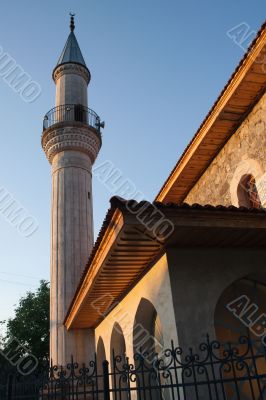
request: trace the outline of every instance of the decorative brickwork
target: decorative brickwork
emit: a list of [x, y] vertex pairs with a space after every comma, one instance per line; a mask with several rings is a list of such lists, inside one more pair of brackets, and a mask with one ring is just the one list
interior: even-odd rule
[[94, 132], [93, 128], [81, 127], [67, 127], [55, 128], [51, 128], [44, 132], [42, 139], [42, 146], [48, 160], [51, 164], [54, 156], [58, 153], [65, 150], [77, 150], [86, 153], [90, 158], [92, 165], [101, 147], [101, 140], [98, 133]]
[[63, 75], [68, 74], [74, 74], [82, 76], [85, 80], [87, 84], [89, 83], [90, 79], [91, 78], [90, 73], [87, 68], [86, 68], [81, 65], [73, 63], [69, 63], [61, 65], [54, 70], [53, 74], [53, 78], [55, 82], [56, 83], [59, 78]]

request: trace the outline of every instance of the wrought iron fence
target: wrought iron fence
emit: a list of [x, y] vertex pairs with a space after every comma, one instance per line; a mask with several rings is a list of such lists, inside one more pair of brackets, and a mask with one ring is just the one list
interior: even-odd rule
[[47, 129], [55, 124], [62, 122], [80, 122], [92, 127], [99, 131], [101, 127], [104, 127], [104, 123], [102, 123], [99, 116], [92, 110], [79, 104], [65, 104], [67, 105], [62, 105], [55, 107], [48, 112], [45, 116], [43, 122], [43, 130]]
[[208, 336], [206, 341], [200, 344], [197, 352], [190, 350], [186, 353], [179, 347], [175, 347], [173, 343], [160, 354], [136, 353], [131, 363], [125, 355], [113, 355], [110, 364], [105, 360], [97, 360], [97, 357], [87, 365], [78, 366], [73, 360], [65, 368], [54, 366], [40, 370], [29, 376], [22, 376], [18, 374], [9, 374], [8, 379], [5, 385], [5, 390], [1, 392], [1, 400], [80, 400], [101, 400], [134, 400], [230, 400], [266, 400], [266, 351], [261, 342], [253, 342], [247, 337], [240, 337], [238, 344], [224, 344], [217, 341], [210, 341]]

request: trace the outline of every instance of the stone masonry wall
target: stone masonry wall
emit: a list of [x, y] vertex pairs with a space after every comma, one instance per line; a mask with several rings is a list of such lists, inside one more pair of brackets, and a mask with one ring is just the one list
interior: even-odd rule
[[238, 129], [222, 149], [199, 180], [186, 197], [185, 202], [190, 204], [195, 203], [216, 205], [221, 204], [227, 206], [231, 204], [238, 206], [237, 189], [238, 184], [242, 176], [249, 173], [255, 177], [259, 194], [263, 204], [266, 203], [266, 178], [264, 175], [266, 172], [266, 94], [265, 94], [256, 105]]

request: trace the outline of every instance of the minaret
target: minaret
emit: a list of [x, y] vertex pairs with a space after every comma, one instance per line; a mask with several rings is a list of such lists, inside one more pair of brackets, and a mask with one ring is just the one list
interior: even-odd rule
[[101, 137], [100, 128], [104, 125], [94, 111], [88, 109], [87, 88], [91, 77], [90, 72], [86, 65], [74, 33], [74, 15], [71, 13], [70, 33], [64, 48], [53, 73], [53, 77], [56, 87], [56, 106], [45, 115], [42, 139], [42, 146], [51, 165], [52, 181], [51, 238], [51, 265], [50, 278], [51, 286], [50, 309], [50, 355], [54, 364], [64, 365], [71, 360], [71, 354], [78, 363], [88, 362], [94, 350], [94, 340], [93, 333], [88, 330], [79, 330], [67, 331], [63, 324], [65, 316], [81, 277], [93, 245], [92, 175], [91, 170], [101, 146]]

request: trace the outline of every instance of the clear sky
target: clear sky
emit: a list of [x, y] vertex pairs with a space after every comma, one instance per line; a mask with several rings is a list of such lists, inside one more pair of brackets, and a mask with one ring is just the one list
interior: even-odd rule
[[[42, 88], [40, 96], [32, 103], [25, 103], [0, 76], [0, 117], [1, 130], [0, 186], [12, 193], [15, 199], [37, 219], [40, 228], [30, 237], [26, 238], [20, 235], [0, 213], [0, 320], [9, 317], [20, 296], [35, 288], [41, 278], [49, 279], [50, 205], [50, 169], [40, 144], [43, 115], [54, 106], [55, 89], [51, 74], [69, 33], [69, 10], [76, 13], [76, 34], [84, 57], [92, 75], [92, 80], [89, 86], [89, 104], [106, 122], [106, 128], [103, 133], [103, 145], [96, 164], [109, 160], [121, 171], [124, 178], [132, 181], [148, 200], [153, 200], [170, 171], [221, 91], [243, 54], [243, 50], [226, 34], [228, 30], [243, 22], [249, 26], [250, 31], [257, 30], [265, 18], [265, 0], [242, 1], [194, 0], [187, 1], [175, 0], [75, 0], [54, 1], [18, 0], [1, 3], [0, 45]], [[97, 234], [109, 205], [109, 199], [114, 193], [94, 178], [93, 187], [95, 230]]]

